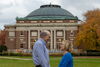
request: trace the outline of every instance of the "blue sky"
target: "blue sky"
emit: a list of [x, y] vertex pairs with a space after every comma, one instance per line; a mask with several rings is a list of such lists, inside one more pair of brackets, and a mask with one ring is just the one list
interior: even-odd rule
[[98, 8], [100, 8], [100, 0], [0, 0], [0, 29], [3, 29], [4, 27], [4, 25], [9, 24], [13, 24], [17, 21], [14, 19], [18, 16], [19, 17], [24, 17], [34, 10], [39, 8], [41, 5], [53, 3], [51, 4], [57, 4], [63, 6], [61, 7], [67, 10], [73, 14], [74, 16], [78, 16], [79, 18], [79, 19], [83, 20], [83, 15], [86, 11], [91, 10]]

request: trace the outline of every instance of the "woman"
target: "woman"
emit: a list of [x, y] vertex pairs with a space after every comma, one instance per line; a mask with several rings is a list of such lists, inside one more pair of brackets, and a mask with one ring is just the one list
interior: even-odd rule
[[73, 49], [72, 44], [71, 46], [68, 40], [64, 40], [60, 46], [60, 49], [65, 52], [62, 54], [64, 54], [60, 62], [59, 67], [73, 67], [73, 59], [71, 53], [70, 53]]

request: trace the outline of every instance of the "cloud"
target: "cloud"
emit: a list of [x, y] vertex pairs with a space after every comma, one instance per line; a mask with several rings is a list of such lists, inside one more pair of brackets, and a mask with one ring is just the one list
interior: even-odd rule
[[85, 0], [0, 0], [0, 26], [3, 26], [5, 24], [11, 24], [16, 22], [15, 18], [18, 16], [19, 17], [24, 17], [26, 16], [31, 12], [39, 8], [41, 5], [46, 4], [51, 4], [49, 3], [54, 4], [58, 4], [62, 6], [62, 8], [66, 9], [67, 10], [73, 14], [74, 15], [79, 17], [79, 19], [83, 20], [83, 15], [86, 11], [91, 10], [96, 8], [100, 8], [100, 0], [87, 0], [89, 1]]
[[[6, 24], [11, 24], [16, 22], [15, 18], [18, 16], [19, 17], [24, 17], [30, 13], [32, 11], [38, 8], [40, 8], [38, 7], [44, 3], [42, 1], [40, 2], [36, 0], [0, 0], [0, 26], [1, 28], [4, 28], [2, 27], [1, 26], [4, 26]], [[39, 6], [36, 6], [37, 5]]]
[[100, 8], [100, 0], [87, 0], [89, 1], [85, 0], [61, 0], [61, 4], [64, 8], [72, 13], [76, 16], [78, 16], [82, 21], [84, 17], [83, 16], [83, 15], [86, 11], [98, 8]]
[[97, 8], [99, 8], [100, 10], [100, 3], [94, 3], [94, 7]]

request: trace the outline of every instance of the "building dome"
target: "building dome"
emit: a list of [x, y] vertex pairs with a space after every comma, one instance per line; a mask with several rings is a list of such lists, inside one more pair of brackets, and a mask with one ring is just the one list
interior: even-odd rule
[[74, 17], [70, 12], [62, 8], [60, 7], [62, 6], [56, 5], [44, 5], [40, 6], [40, 8], [34, 11], [33, 11], [27, 16], [25, 17], [29, 17], [40, 16], [69, 16]]
[[78, 17], [77, 17], [73, 15], [68, 11], [62, 8], [60, 8], [62, 7], [58, 5], [54, 5], [50, 4], [51, 5], [44, 5], [40, 6], [40, 8], [31, 12], [30, 14], [23, 18], [18, 18], [17, 16], [16, 20], [78, 20]]

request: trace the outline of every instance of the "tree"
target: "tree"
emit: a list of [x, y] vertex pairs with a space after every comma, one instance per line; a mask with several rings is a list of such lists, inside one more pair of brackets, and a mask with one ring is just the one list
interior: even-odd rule
[[94, 9], [96, 10], [91, 10], [87, 12], [84, 14], [85, 18], [85, 22], [80, 26], [79, 33], [77, 34], [75, 43], [78, 48], [81, 48], [85, 50], [100, 50], [100, 9]]
[[7, 51], [7, 47], [5, 45], [5, 34], [6, 32], [2, 30], [0, 32], [0, 52]]
[[1, 54], [3, 51], [7, 51], [7, 47], [4, 45], [0, 45], [0, 50]]
[[3, 31], [0, 31], [0, 45], [4, 45], [5, 43], [5, 33], [7, 32]]

